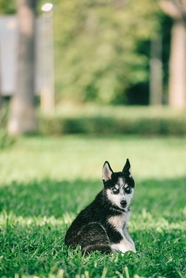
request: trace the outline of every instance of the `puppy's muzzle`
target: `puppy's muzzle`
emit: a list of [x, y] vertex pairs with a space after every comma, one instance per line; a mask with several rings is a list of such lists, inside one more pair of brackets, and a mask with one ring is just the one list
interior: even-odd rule
[[123, 208], [125, 208], [127, 205], [127, 201], [126, 200], [122, 200], [120, 203]]

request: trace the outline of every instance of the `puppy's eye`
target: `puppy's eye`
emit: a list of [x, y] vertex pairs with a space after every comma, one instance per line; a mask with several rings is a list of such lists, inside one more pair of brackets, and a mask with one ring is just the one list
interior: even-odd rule
[[112, 187], [112, 191], [114, 194], [118, 194], [119, 193], [119, 189], [118, 189], [114, 187], [113, 189]]
[[126, 187], [125, 189], [125, 193], [128, 194], [132, 193], [131, 192], [131, 188], [130, 187]]

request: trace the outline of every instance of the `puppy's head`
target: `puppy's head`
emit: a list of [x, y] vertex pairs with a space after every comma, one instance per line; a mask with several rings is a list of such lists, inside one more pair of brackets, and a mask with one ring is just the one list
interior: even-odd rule
[[102, 177], [107, 197], [113, 206], [119, 208], [120, 210], [127, 211], [131, 201], [134, 192], [134, 188], [135, 184], [131, 174], [131, 168], [129, 160], [127, 159], [125, 164], [121, 172], [113, 172], [109, 163], [109, 162], [106, 161], [103, 166], [102, 173]]

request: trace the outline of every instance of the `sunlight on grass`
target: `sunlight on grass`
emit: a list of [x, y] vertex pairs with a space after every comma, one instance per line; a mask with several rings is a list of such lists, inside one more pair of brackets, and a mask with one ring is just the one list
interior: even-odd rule
[[[11, 211], [8, 215], [6, 212], [2, 212], [0, 216], [0, 226], [4, 228], [8, 226], [12, 226], [16, 225], [23, 226], [33, 226], [33, 225], [41, 227], [47, 225], [56, 227], [60, 227], [68, 225], [72, 222], [76, 215], [77, 214], [70, 213], [66, 211], [61, 217], [56, 219], [54, 216], [49, 217], [43, 216], [33, 217], [29, 217], [17, 216]], [[130, 231], [135, 232], [140, 230], [153, 229], [158, 232], [162, 232], [164, 230], [171, 230], [178, 229], [182, 231], [186, 230], [186, 220], [174, 222], [170, 221], [163, 217], [159, 217], [158, 219], [152, 215], [144, 209], [143, 209], [141, 213], [133, 213], [132, 218], [129, 224]]]
[[185, 138], [145, 138], [135, 137], [101, 138], [74, 136], [68, 136], [60, 138], [37, 138], [37, 140], [30, 138], [24, 138], [18, 142], [12, 149], [1, 152], [0, 162], [1, 170], [0, 182], [4, 184], [9, 184], [12, 180], [19, 181], [37, 180], [47, 178], [60, 180], [65, 179], [70, 180], [79, 178], [101, 179], [101, 171], [103, 163], [107, 160], [110, 162], [114, 170], [120, 170], [124, 165], [126, 158], [130, 159], [134, 176], [138, 180], [150, 178], [154, 178], [158, 179], [165, 178], [172, 178], [185, 176], [186, 154], [186, 149]]
[[7, 215], [5, 212], [0, 215], [0, 226], [6, 228], [7, 225], [14, 226], [14, 225], [25, 226], [33, 225], [40, 226], [48, 225], [55, 226], [61, 226], [70, 223], [74, 217], [74, 215], [68, 214], [66, 211], [65, 214], [60, 217], [62, 218], [57, 219], [54, 217], [53, 216], [49, 217], [43, 216], [45, 217], [29, 217], [17, 216], [12, 212], [11, 212]]

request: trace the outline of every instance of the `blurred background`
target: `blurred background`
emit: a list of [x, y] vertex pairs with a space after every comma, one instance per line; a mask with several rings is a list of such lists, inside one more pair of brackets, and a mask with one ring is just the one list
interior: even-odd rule
[[[0, 86], [1, 126], [6, 126], [8, 134], [15, 136], [22, 134], [37, 132], [54, 134], [73, 133], [91, 133], [110, 132], [102, 127], [109, 122], [111, 132], [126, 133], [138, 133], [139, 129], [136, 120], [140, 120], [141, 132], [148, 133], [186, 133], [185, 123], [186, 91], [186, 46], [185, 42], [186, 0], [139, 1], [135, 0], [98, 0], [93, 2], [89, 0], [55, 0], [48, 2], [41, 0], [0, 0]], [[130, 130], [127, 126], [130, 118]], [[122, 119], [123, 126], [119, 125]]]

